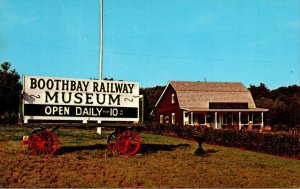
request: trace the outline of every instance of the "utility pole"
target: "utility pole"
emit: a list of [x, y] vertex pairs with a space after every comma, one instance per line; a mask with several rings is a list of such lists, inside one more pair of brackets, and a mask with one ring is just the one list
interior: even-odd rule
[[102, 80], [102, 76], [103, 60], [103, 0], [100, 0], [100, 58], [99, 65], [100, 63], [99, 68], [99, 80]]

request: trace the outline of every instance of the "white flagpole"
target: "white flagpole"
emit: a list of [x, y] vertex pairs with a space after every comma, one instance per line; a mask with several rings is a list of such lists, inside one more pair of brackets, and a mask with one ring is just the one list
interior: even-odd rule
[[99, 80], [102, 80], [102, 75], [103, 59], [103, 0], [100, 0], [100, 58], [99, 73]]

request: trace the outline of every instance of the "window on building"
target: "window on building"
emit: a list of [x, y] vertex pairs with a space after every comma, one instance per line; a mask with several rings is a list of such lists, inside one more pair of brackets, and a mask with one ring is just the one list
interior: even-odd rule
[[183, 116], [184, 114], [184, 125], [188, 125], [189, 123], [189, 113], [185, 111], [184, 110]]
[[228, 117], [227, 120], [227, 124], [228, 124], [232, 125], [233, 123], [233, 113], [227, 113]]
[[207, 118], [207, 123], [214, 123], [214, 113], [208, 113], [206, 114]]
[[249, 122], [248, 119], [248, 114], [246, 114], [242, 113], [241, 116], [241, 123], [244, 124], [248, 123]]
[[223, 115], [223, 123], [222, 124], [226, 125], [227, 124], [227, 120], [228, 116], [225, 112]]
[[174, 104], [175, 104], [175, 94], [172, 94], [171, 99], [171, 103]]
[[199, 119], [198, 120], [199, 124], [205, 124], [205, 114], [199, 114]]
[[166, 124], [169, 124], [169, 118], [170, 120], [169, 116], [165, 116], [164, 120]]
[[160, 124], [163, 124], [164, 120], [163, 119], [163, 115], [160, 115]]
[[239, 123], [239, 114], [235, 112], [234, 114], [233, 112], [233, 124], [234, 122]]
[[175, 124], [175, 113], [172, 113], [172, 119], [171, 122], [172, 120], [172, 124]]

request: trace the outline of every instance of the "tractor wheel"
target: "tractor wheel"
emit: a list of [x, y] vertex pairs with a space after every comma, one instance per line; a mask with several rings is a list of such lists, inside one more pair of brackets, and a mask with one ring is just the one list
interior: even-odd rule
[[128, 130], [126, 131], [124, 131], [118, 138], [116, 144], [117, 142], [117, 148], [120, 153], [126, 156], [130, 156], [135, 155], [138, 151], [140, 147], [140, 139], [136, 132], [135, 132]]
[[31, 132], [28, 138], [28, 146], [31, 150], [32, 148], [32, 142], [35, 135], [36, 134], [39, 132], [44, 131], [44, 129], [37, 129], [39, 130], [35, 130]]
[[58, 139], [56, 135], [52, 132], [45, 130], [43, 130], [35, 133], [30, 141], [30, 146], [29, 146], [34, 154], [49, 155], [53, 155], [58, 148]]
[[107, 139], [107, 147], [109, 151], [113, 153], [114, 152], [118, 151], [116, 143], [118, 136], [117, 132], [114, 132], [110, 134]]

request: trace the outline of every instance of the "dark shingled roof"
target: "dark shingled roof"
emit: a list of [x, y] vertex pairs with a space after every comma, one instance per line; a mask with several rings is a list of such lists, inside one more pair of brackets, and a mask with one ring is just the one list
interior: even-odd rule
[[192, 82], [174, 81], [170, 81], [169, 84], [175, 89], [176, 93], [179, 103], [181, 109], [209, 109], [209, 102], [217, 102], [248, 103], [248, 109], [255, 109], [256, 107], [251, 94], [249, 90], [241, 83], [237, 82]]
[[171, 81], [169, 82], [176, 91], [205, 91], [210, 92], [208, 91], [215, 92], [249, 92], [249, 91], [242, 83], [236, 82], [193, 82], [175, 81]]

